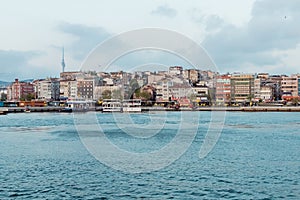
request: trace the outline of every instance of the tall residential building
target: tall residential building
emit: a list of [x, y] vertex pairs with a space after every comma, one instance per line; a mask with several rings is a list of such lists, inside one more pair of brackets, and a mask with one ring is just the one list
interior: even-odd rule
[[298, 77], [295, 75], [291, 75], [293, 76], [282, 76], [281, 85], [282, 98], [285, 99], [289, 99], [294, 97], [298, 97]]
[[7, 99], [11, 101], [18, 101], [22, 99], [27, 99], [25, 98], [29, 95], [33, 95], [34, 97], [34, 87], [32, 83], [25, 82], [21, 82], [17, 79], [15, 79], [15, 83], [14, 81], [9, 87], [8, 85], [8, 97]]
[[156, 99], [159, 101], [168, 101], [171, 99], [177, 99], [185, 97], [192, 93], [192, 89], [190, 85], [181, 79], [177, 77], [172, 77], [174, 78], [169, 77], [167, 78], [165, 78], [160, 81], [155, 85], [156, 91]]
[[186, 69], [188, 70], [184, 70], [183, 73], [183, 78], [187, 80], [189, 80], [189, 82], [194, 84], [198, 82], [200, 79], [200, 71], [197, 69]]
[[35, 90], [35, 94], [37, 99], [54, 100], [59, 100], [60, 90], [60, 86], [59, 79], [55, 78], [47, 78], [49, 79], [35, 80], [33, 83]]
[[230, 75], [220, 75], [222, 76], [218, 76], [216, 80], [216, 103], [222, 105], [230, 102], [231, 92], [231, 86]]
[[89, 78], [78, 78], [77, 81], [77, 97], [80, 98], [88, 100], [93, 100], [94, 98], [95, 79], [96, 78], [91, 77]]
[[251, 100], [254, 96], [254, 76], [250, 74], [233, 74], [231, 77], [231, 99], [236, 101], [237, 102], [243, 102]]
[[269, 101], [273, 100], [274, 92], [274, 88], [272, 86], [268, 86], [266, 84], [265, 86], [261, 86], [259, 96], [262, 101]]
[[269, 76], [268, 80], [267, 78], [267, 82], [269, 85], [273, 85], [274, 91], [273, 90], [274, 94], [274, 100], [276, 100], [277, 101], [282, 99], [281, 85], [282, 77], [283, 76], [277, 75], [271, 75], [273, 76]]
[[208, 100], [209, 94], [209, 89], [205, 81], [200, 81], [200, 82], [196, 84], [196, 85], [192, 87], [193, 94], [195, 94], [196, 98], [196, 102], [202, 104], [202, 103], [209, 104], [209, 98]]
[[82, 72], [76, 71], [74, 72], [64, 72], [60, 73], [60, 99], [74, 99], [78, 98], [77, 95], [77, 78], [79, 77], [83, 77], [84, 75], [84, 73]]
[[77, 97], [77, 83], [76, 79], [71, 79], [69, 80], [60, 80], [60, 99], [76, 99]]
[[262, 78], [260, 77], [258, 77], [254, 79], [254, 99], [256, 100], [260, 100], [261, 98], [261, 94]]

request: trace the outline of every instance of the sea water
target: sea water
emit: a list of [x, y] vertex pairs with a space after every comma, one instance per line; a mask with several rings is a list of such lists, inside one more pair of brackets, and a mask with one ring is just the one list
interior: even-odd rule
[[[212, 112], [166, 112], [128, 114], [122, 113], [92, 113], [97, 119], [99, 128], [113, 145], [127, 152], [144, 153], [158, 151], [167, 145], [179, 134], [194, 135], [190, 145], [178, 159], [161, 168], [139, 173], [116, 169], [106, 163], [102, 163], [96, 156], [92, 154], [84, 144], [76, 126], [76, 115], [85, 118], [89, 113], [78, 114], [60, 113], [23, 113], [0, 116], [0, 199], [134, 199], [138, 198], [153, 199], [300, 199], [300, 113], [279, 113], [273, 112], [259, 113], [227, 112], [223, 122], [221, 134], [212, 150], [203, 158], [199, 159], [199, 151], [204, 142], [207, 132], [211, 128]], [[125, 169], [136, 164], [122, 157], [122, 165]], [[182, 124], [182, 114], [190, 120]], [[197, 126], [195, 133], [190, 131], [190, 126]]]

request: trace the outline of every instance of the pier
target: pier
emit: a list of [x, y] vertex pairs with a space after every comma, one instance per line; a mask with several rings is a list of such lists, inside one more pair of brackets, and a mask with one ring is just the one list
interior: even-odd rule
[[[275, 106], [255, 106], [251, 107], [195, 107], [197, 108], [182, 107], [178, 110], [172, 109], [174, 108], [162, 107], [141, 107], [141, 112], [168, 111], [166, 112], [179, 111], [215, 111], [242, 112], [300, 112], [300, 106], [285, 106], [281, 107]], [[4, 115], [8, 113], [20, 113], [28, 111], [31, 112], [64, 112], [64, 107], [4, 107], [0, 108], [0, 115]], [[95, 107], [84, 110], [86, 111], [94, 111], [101, 112], [103, 111], [102, 107]]]

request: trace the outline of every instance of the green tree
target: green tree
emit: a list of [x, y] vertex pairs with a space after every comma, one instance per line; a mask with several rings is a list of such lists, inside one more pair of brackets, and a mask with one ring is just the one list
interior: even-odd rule
[[136, 79], [132, 79], [130, 82], [129, 87], [129, 93], [128, 97], [132, 98], [133, 96], [133, 94], [135, 94], [137, 89], [139, 88], [139, 85]]
[[26, 96], [22, 95], [19, 100], [21, 101], [25, 101], [26, 100]]
[[112, 98], [114, 99], [118, 99], [123, 100], [122, 93], [121, 95], [121, 90], [113, 90], [112, 94]]
[[112, 94], [110, 90], [106, 90], [102, 92], [102, 98], [105, 99], [111, 99], [112, 98]]
[[139, 89], [138, 88], [135, 92], [135, 97], [138, 98], [143, 99], [141, 100], [146, 100], [146, 101], [151, 99], [151, 97], [152, 97], [150, 93], [146, 91], [142, 91]]
[[195, 101], [197, 97], [196, 94], [192, 93], [189, 95], [188, 94], [188, 99], [191, 101]]
[[294, 98], [292, 99], [292, 103], [294, 106], [298, 106], [299, 100], [298, 98]]
[[145, 91], [144, 91], [140, 93], [140, 98], [144, 100], [150, 100], [151, 98], [151, 94]]
[[26, 101], [31, 101], [32, 99], [36, 99], [35, 98], [34, 94], [30, 94], [32, 93], [28, 94], [27, 94], [25, 98]]

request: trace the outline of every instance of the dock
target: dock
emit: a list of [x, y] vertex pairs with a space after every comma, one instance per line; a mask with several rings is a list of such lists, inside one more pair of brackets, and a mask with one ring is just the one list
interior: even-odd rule
[[[254, 106], [250, 107], [198, 107], [194, 108], [186, 107], [182, 107], [178, 110], [172, 108], [164, 107], [141, 107], [141, 112], [168, 111], [166, 112], [179, 111], [215, 111], [242, 112], [300, 112], [300, 106], [281, 106], [283, 107], [275, 106]], [[0, 107], [0, 115], [4, 115], [8, 113], [22, 113], [26, 111], [31, 112], [64, 112], [65, 107], [9, 107]], [[90, 111], [103, 112], [103, 108], [101, 107], [91, 107], [88, 109], [83, 111]], [[76, 109], [75, 111], [72, 112], [76, 112]]]
[[[194, 108], [184, 107], [180, 107], [179, 111], [223, 111], [234, 112], [300, 112], [300, 106], [281, 106], [283, 107], [275, 106], [253, 106], [251, 107], [198, 107]], [[144, 107], [143, 106], [142, 111], [175, 111], [174, 109], [170, 109], [165, 107]]]

